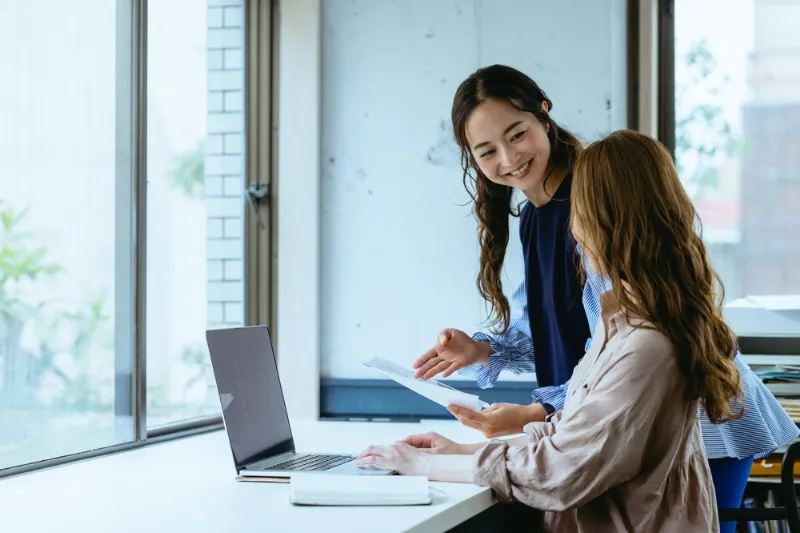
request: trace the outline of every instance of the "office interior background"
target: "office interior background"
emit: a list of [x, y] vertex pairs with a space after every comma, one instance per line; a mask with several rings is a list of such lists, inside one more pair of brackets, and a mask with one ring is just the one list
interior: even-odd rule
[[[449, 119], [451, 100], [458, 84], [479, 66], [508, 63], [533, 77], [554, 101], [553, 118], [588, 142], [627, 126], [648, 132], [669, 145], [702, 219], [705, 242], [726, 285], [725, 314], [739, 335], [767, 339], [800, 335], [800, 106], [800, 3], [783, 0], [301, 0], [77, 0], [72, 2], [0, 0], [0, 99], [4, 104], [0, 137], [0, 477], [222, 426], [205, 340], [205, 329], [267, 323], [271, 329], [287, 402], [293, 418], [415, 418], [448, 416], [444, 410], [412, 397], [361, 363], [378, 354], [407, 366], [432, 344], [439, 329], [455, 326], [470, 333], [485, 328], [486, 308], [476, 290], [478, 244]], [[535, 377], [503, 374], [493, 393], [525, 402]], [[504, 268], [508, 295], [523, 276], [520, 243], [513, 238]], [[457, 374], [449, 378], [462, 388], [476, 387]]]

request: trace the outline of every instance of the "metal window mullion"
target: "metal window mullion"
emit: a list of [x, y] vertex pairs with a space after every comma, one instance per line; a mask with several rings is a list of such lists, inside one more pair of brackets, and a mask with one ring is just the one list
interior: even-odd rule
[[136, 72], [137, 76], [135, 117], [136, 121], [136, 146], [137, 162], [135, 170], [136, 186], [136, 241], [136, 257], [135, 343], [133, 370], [134, 384], [132, 396], [135, 408], [136, 440], [147, 440], [146, 353], [146, 302], [147, 286], [146, 282], [147, 260], [147, 94], [147, 63], [148, 52], [147, 39], [148, 17], [148, 0], [134, 0], [138, 15], [135, 26], [137, 38], [135, 45]]
[[[273, 293], [271, 289], [271, 237], [273, 230], [273, 197], [275, 189], [272, 179], [272, 61], [272, 2], [268, 0], [247, 0], [245, 22], [245, 151], [245, 188], [252, 184], [267, 186], [267, 196], [258, 206], [258, 216], [249, 209], [243, 220], [245, 240], [245, 324], [269, 324], [272, 316], [271, 307]], [[265, 227], [259, 227], [259, 217], [265, 223]]]
[[269, 3], [270, 30], [267, 38], [270, 45], [270, 53], [268, 57], [270, 68], [268, 86], [270, 90], [270, 96], [268, 103], [270, 112], [269, 117], [264, 126], [269, 133], [269, 149], [270, 159], [268, 163], [269, 182], [272, 193], [271, 200], [269, 204], [270, 216], [270, 225], [269, 240], [265, 247], [268, 259], [269, 271], [264, 277], [269, 290], [269, 298], [266, 322], [277, 339], [278, 334], [277, 321], [277, 225], [279, 204], [277, 195], [278, 177], [277, 165], [278, 161], [278, 135], [272, 133], [278, 131], [279, 109], [279, 88], [278, 79], [279, 51], [280, 1], [272, 0]]
[[146, 208], [146, 0], [116, 0], [117, 16], [115, 146], [116, 187], [115, 194], [115, 382], [114, 405], [116, 440], [122, 442], [131, 440], [138, 441], [145, 439], [146, 415], [144, 337]]
[[640, 19], [640, 11], [639, 0], [627, 0], [626, 7], [626, 47], [627, 67], [626, 72], [627, 94], [627, 128], [634, 130], [639, 130], [640, 86]]
[[658, 138], [667, 147], [674, 160], [676, 139], [675, 98], [675, 11], [674, 0], [658, 0], [658, 99]]

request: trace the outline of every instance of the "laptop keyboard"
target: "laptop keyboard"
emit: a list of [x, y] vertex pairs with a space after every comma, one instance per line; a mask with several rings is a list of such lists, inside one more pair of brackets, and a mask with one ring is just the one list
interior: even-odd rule
[[288, 471], [314, 471], [327, 470], [356, 459], [354, 456], [344, 455], [317, 455], [311, 454], [309, 455], [299, 455], [286, 461], [264, 468], [265, 471], [279, 470]]

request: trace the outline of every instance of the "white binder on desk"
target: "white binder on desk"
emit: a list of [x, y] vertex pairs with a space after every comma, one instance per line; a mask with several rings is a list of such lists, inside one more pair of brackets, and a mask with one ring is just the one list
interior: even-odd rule
[[476, 411], [489, 407], [487, 403], [482, 401], [478, 396], [462, 392], [434, 379], [424, 380], [420, 378], [414, 378], [412, 371], [404, 368], [391, 361], [381, 357], [375, 357], [362, 364], [374, 369], [404, 386], [433, 401], [443, 406], [456, 405]]
[[432, 503], [429, 481], [426, 476], [379, 476], [323, 475], [312, 473], [301, 473], [293, 476], [290, 482], [290, 502], [295, 505], [346, 506], [368, 506], [425, 505]]

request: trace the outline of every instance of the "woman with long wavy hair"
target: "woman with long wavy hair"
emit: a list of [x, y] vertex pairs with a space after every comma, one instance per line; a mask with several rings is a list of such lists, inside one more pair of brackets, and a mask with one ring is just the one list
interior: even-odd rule
[[[457, 329], [444, 329], [433, 346], [415, 362], [418, 376], [448, 375], [456, 371], [474, 377], [481, 387], [491, 387], [503, 369], [517, 373], [536, 372], [538, 387], [533, 393], [533, 403], [526, 405], [499, 403], [479, 413], [456, 407], [450, 410], [463, 423], [482, 431], [488, 437], [519, 433], [527, 422], [542, 421], [564, 408], [571, 374], [594, 336], [600, 313], [599, 298], [609, 287], [619, 290], [617, 281], [587, 269], [585, 283], [580, 273], [580, 248], [569, 230], [569, 215], [573, 192], [573, 170], [582, 148], [577, 138], [552, 119], [553, 102], [532, 79], [511, 67], [496, 65], [477, 70], [458, 87], [452, 107], [453, 129], [462, 154], [465, 184], [472, 195], [481, 250], [478, 289], [492, 309], [491, 321], [496, 329], [491, 333], [478, 332], [471, 336]], [[796, 439], [800, 432], [784, 410], [737, 352], [734, 359], [743, 392], [741, 417], [721, 424], [712, 423], [712, 414], [701, 404], [700, 415], [703, 437], [720, 507], [739, 507], [752, 460], [764, 456]], [[509, 216], [520, 216], [520, 235], [525, 263], [525, 278], [511, 296], [522, 312], [513, 315], [502, 287], [501, 273], [509, 236]], [[643, 226], [650, 214], [643, 209], [635, 215]], [[521, 192], [525, 198], [521, 211], [513, 192]], [[633, 271], [626, 275], [639, 278], [646, 273]], [[736, 525], [726, 522], [723, 531]]]
[[678, 177], [669, 154], [660, 143], [640, 133], [621, 130], [591, 145], [577, 158], [571, 192], [570, 230], [583, 250], [586, 268], [609, 279], [612, 287], [600, 296], [601, 312], [589, 350], [573, 370], [564, 407], [550, 421], [527, 423], [524, 437], [461, 445], [434, 434], [411, 436], [400, 444], [370, 447], [359, 456], [358, 464], [373, 464], [405, 474], [427, 475], [431, 480], [472, 482], [492, 487], [502, 501], [516, 500], [544, 512], [544, 531], [709, 532], [719, 528], [713, 481], [706, 457], [698, 413], [701, 405], [713, 425], [742, 417], [740, 374], [735, 362], [735, 336], [723, 319], [713, 271], [702, 240], [695, 230], [697, 214]]

